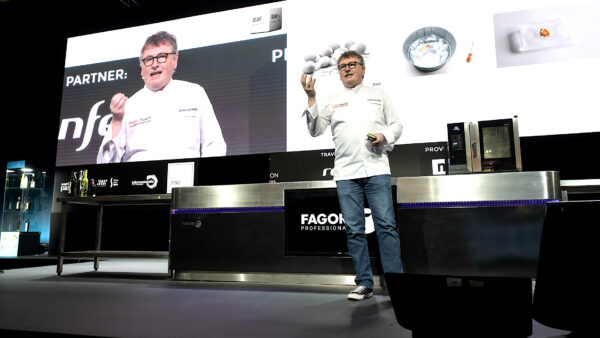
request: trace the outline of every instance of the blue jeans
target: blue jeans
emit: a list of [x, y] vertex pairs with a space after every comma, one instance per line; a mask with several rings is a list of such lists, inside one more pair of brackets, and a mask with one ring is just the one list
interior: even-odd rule
[[365, 178], [337, 181], [337, 192], [342, 213], [346, 226], [348, 250], [352, 258], [356, 274], [355, 283], [372, 289], [374, 285], [369, 256], [369, 252], [365, 230], [364, 196], [366, 196], [372, 215], [378, 240], [381, 261], [384, 272], [390, 272], [403, 273], [401, 260], [399, 236], [396, 226], [394, 207], [392, 196], [390, 175], [379, 175]]

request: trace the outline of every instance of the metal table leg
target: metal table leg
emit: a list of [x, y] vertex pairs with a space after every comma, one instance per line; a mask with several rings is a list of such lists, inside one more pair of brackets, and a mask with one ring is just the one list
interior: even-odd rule
[[57, 258], [57, 274], [60, 276], [63, 270], [63, 262], [64, 258], [63, 256], [65, 244], [65, 238], [67, 218], [68, 213], [69, 205], [68, 203], [61, 203], [61, 222], [59, 232], [59, 242]]
[[[103, 212], [104, 206], [100, 205], [98, 210], [96, 226], [96, 230], [95, 251], [99, 252], [101, 248], [101, 240], [102, 228]], [[99, 267], [99, 263], [100, 259], [97, 255], [94, 258], [94, 267], [95, 271], [97, 271]]]

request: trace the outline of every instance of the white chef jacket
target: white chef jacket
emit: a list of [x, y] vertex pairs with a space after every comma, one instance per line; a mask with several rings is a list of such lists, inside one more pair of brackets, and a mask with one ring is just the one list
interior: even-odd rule
[[127, 100], [121, 131], [114, 138], [110, 125], [100, 147], [97, 158], [97, 163], [125, 162], [182, 158], [221, 156], [226, 155], [226, 144], [222, 135], [221, 129], [214, 113], [212, 105], [203, 87], [197, 84], [172, 79], [162, 91], [153, 91], [145, 87], [140, 90]]
[[[386, 151], [393, 149], [393, 145], [401, 135], [403, 127], [393, 106], [386, 93], [380, 88], [371, 87], [360, 84], [353, 88], [345, 88], [340, 92], [328, 98], [324, 109], [319, 111], [317, 103], [305, 110], [308, 129], [312, 136], [318, 136], [324, 133], [328, 125], [331, 125], [333, 139], [335, 146], [335, 164], [332, 172], [336, 181], [368, 177], [385, 174], [391, 174], [388, 157]], [[367, 133], [382, 133], [389, 144], [375, 148], [366, 140]]]

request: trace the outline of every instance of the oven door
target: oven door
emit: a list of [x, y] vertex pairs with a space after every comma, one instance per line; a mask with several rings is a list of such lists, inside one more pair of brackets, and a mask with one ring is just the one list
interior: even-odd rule
[[520, 147], [517, 118], [515, 117], [511, 119], [504, 119], [484, 121], [479, 121], [478, 124], [480, 153], [481, 159], [481, 172], [487, 172], [510, 171], [522, 171]]

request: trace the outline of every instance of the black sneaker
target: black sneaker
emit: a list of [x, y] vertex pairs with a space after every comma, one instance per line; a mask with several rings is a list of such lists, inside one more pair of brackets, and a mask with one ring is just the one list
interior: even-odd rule
[[349, 300], [361, 300], [369, 298], [373, 296], [373, 290], [364, 286], [359, 286], [352, 290], [347, 296]]

